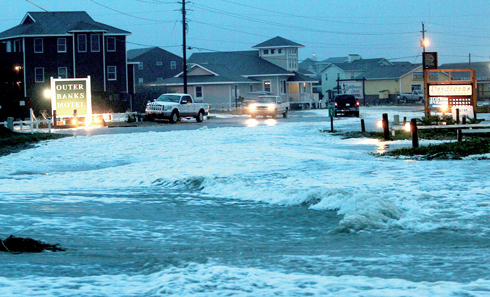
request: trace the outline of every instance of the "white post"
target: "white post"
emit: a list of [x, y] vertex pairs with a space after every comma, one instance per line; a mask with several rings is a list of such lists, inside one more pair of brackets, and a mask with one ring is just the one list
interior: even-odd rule
[[34, 131], [33, 124], [33, 110], [34, 109], [30, 108], [30, 124], [31, 134], [33, 134], [33, 129]]

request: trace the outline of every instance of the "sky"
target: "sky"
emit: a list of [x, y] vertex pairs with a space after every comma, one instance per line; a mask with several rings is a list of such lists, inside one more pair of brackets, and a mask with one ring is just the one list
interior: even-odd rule
[[[267, 0], [261, 1], [239, 0], [188, 0], [186, 4], [188, 25], [187, 44], [191, 49], [187, 51], [188, 58], [194, 52], [251, 50], [253, 46], [276, 36], [280, 36], [304, 45], [300, 52], [300, 61], [309, 58], [323, 59], [358, 54], [365, 58], [385, 58], [395, 61], [406, 61], [421, 64], [422, 23], [426, 31], [424, 36], [430, 41], [425, 51], [438, 52], [440, 64], [447, 63], [490, 61], [490, 5], [487, 0], [462, 1], [458, 0], [429, 0], [421, 1], [387, 0], [368, 1], [352, 0], [336, 1], [314, 0]], [[182, 0], [0, 0], [4, 8], [0, 14], [0, 32], [16, 26], [29, 11], [85, 11], [96, 21], [131, 32], [128, 41], [128, 49], [158, 46], [182, 57]]]

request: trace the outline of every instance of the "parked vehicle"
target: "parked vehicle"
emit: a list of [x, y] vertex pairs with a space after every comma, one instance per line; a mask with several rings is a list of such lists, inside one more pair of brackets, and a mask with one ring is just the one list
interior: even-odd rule
[[335, 96], [334, 100], [335, 108], [335, 116], [342, 115], [353, 115], [357, 117], [359, 117], [359, 109], [360, 103], [356, 100], [355, 96], [351, 95], [343, 94], [344, 95], [339, 95]]
[[162, 94], [152, 102], [148, 102], [145, 111], [146, 115], [152, 120], [157, 119], [168, 119], [171, 123], [175, 123], [182, 118], [195, 118], [197, 122], [202, 122], [205, 116], [209, 114], [209, 104], [205, 103], [195, 103], [191, 95], [185, 94]]
[[398, 100], [403, 102], [406, 103], [412, 102], [413, 103], [418, 102], [420, 103], [424, 101], [424, 91], [420, 90], [415, 90], [411, 93], [402, 93], [398, 96]]
[[282, 114], [284, 118], [286, 118], [290, 108], [290, 106], [288, 102], [283, 103], [280, 96], [267, 95], [269, 96], [259, 96], [256, 101], [252, 103], [246, 108], [246, 112], [251, 115], [252, 119], [259, 115], [266, 117], [271, 116], [272, 118], [276, 118], [278, 114]]

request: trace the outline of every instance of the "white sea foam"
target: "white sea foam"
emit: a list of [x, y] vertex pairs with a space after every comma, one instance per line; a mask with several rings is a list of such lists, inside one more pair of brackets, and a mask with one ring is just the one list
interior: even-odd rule
[[[471, 159], [459, 161], [418, 161], [381, 158], [366, 154], [394, 147], [410, 146], [408, 141], [388, 143], [370, 139], [345, 139], [319, 132], [330, 124], [326, 123], [282, 123], [276, 126], [261, 124], [255, 127], [242, 128], [203, 129], [191, 131], [155, 132], [132, 134], [74, 137], [45, 142], [39, 147], [0, 158], [0, 203], [11, 203], [29, 201], [41, 202], [47, 199], [54, 202], [47, 193], [66, 193], [61, 197], [55, 197], [59, 203], [93, 199], [105, 203], [135, 201], [124, 197], [108, 198], [103, 195], [78, 195], [85, 192], [117, 192], [123, 189], [142, 191], [148, 190], [197, 192], [209, 196], [286, 205], [308, 204], [312, 210], [334, 210], [344, 216], [337, 229], [344, 232], [370, 229], [400, 228], [419, 232], [442, 228], [472, 230], [483, 235], [490, 232], [485, 216], [490, 210], [489, 204], [481, 203], [488, 200], [490, 183], [486, 177], [489, 173], [487, 162]], [[354, 124], [359, 120], [352, 118], [336, 121], [337, 128]], [[366, 119], [375, 120], [375, 113], [364, 112]]]
[[17, 279], [11, 278], [0, 278], [0, 284], [3, 296], [184, 296], [339, 296], [445, 296], [490, 296], [490, 281], [480, 280], [465, 284], [450, 282], [413, 282], [397, 279], [389, 279], [347, 276], [336, 277], [304, 274], [288, 274], [251, 268], [243, 268], [195, 264], [191, 264], [183, 268], [170, 268], [156, 273], [145, 275], [97, 275], [73, 278], [69, 277], [35, 277], [31, 276]]

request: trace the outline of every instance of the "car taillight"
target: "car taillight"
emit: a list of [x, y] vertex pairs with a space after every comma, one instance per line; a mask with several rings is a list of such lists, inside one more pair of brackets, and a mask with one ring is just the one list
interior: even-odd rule
[[359, 106], [360, 106], [360, 102], [356, 102], [356, 105]]
[[337, 107], [338, 105], [337, 101], [336, 103], [335, 101], [334, 106]]

